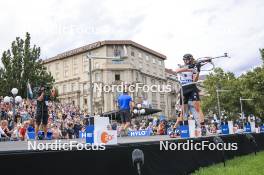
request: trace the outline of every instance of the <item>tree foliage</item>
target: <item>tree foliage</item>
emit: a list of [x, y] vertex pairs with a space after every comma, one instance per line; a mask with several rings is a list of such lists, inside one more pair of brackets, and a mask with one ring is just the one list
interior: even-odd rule
[[213, 73], [210, 73], [204, 83], [205, 88], [208, 94], [208, 96], [204, 97], [202, 103], [203, 110], [206, 112], [213, 111], [213, 112], [218, 114], [217, 99], [217, 94], [216, 90], [219, 89], [224, 90], [228, 90], [223, 92], [219, 92], [219, 99], [221, 106], [221, 111], [225, 111], [226, 112], [231, 116], [235, 116], [239, 111], [240, 110], [239, 105], [239, 100], [238, 100], [240, 96], [239, 85], [239, 80], [237, 79], [236, 78], [234, 74], [230, 72], [225, 72], [220, 68], [216, 68]]
[[[254, 99], [251, 101], [242, 101], [243, 108], [243, 112], [247, 114], [253, 114], [257, 116], [264, 117], [264, 67], [258, 67], [236, 78], [233, 73], [229, 72], [224, 72], [224, 70], [220, 68], [216, 68], [213, 72], [209, 74], [204, 82], [204, 87], [208, 94], [208, 96], [203, 97], [202, 104], [203, 111], [206, 113], [211, 112], [218, 114], [217, 101], [217, 95], [216, 90], [217, 88], [223, 90], [230, 90], [226, 92], [219, 92], [219, 96], [221, 107], [221, 111], [225, 111], [229, 116], [233, 118], [237, 116], [241, 112], [240, 105], [240, 96], [244, 99]], [[260, 49], [260, 53], [264, 64], [264, 49]]]
[[40, 58], [40, 48], [35, 45], [31, 46], [30, 42], [31, 38], [29, 33], [26, 33], [26, 36], [24, 40], [18, 37], [11, 43], [11, 48], [3, 52], [1, 59], [3, 65], [0, 69], [0, 84], [1, 88], [0, 91], [0, 95], [3, 96], [9, 95], [12, 88], [16, 87], [19, 91], [19, 95], [25, 98], [27, 95], [27, 81], [33, 86], [38, 86], [43, 83], [52, 85], [54, 82], [54, 80], [50, 73], [47, 72], [45, 67], [44, 67]]

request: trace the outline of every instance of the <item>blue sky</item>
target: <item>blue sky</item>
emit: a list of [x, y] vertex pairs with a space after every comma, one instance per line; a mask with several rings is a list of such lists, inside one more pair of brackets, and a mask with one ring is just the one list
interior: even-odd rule
[[261, 64], [258, 48], [264, 48], [264, 1], [260, 0], [227, 0], [223, 1], [215, 0], [135, 0], [131, 1], [123, 0], [99, 0], [95, 1], [89, 0], [48, 0], [44, 1], [32, 0], [17, 1], [11, 0], [0, 2], [1, 9], [0, 14], [0, 51], [1, 53], [8, 48], [16, 36], [24, 36], [27, 31], [31, 34], [33, 43], [41, 47], [42, 51], [42, 58], [48, 58], [62, 52], [100, 40], [115, 39], [129, 39], [162, 53], [167, 56], [166, 67], [174, 69], [182, 62], [182, 55], [186, 53], [192, 53], [195, 57], [210, 56], [218, 56], [227, 51], [232, 58], [217, 60], [215, 64], [223, 68], [227, 71], [235, 72], [238, 75]]

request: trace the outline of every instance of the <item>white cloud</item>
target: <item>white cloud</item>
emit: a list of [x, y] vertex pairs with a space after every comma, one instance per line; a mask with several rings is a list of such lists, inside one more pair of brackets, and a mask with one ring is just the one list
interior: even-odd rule
[[1, 1], [0, 6], [3, 7], [0, 12], [1, 37], [0, 48], [0, 52], [8, 48], [17, 35], [23, 37], [26, 31], [30, 32], [32, 36], [32, 43], [36, 44], [42, 48], [42, 57], [45, 58], [53, 56], [61, 52], [99, 40], [112, 39], [131, 39], [148, 47], [167, 55], [166, 66], [170, 68], [176, 68], [177, 64], [181, 63], [182, 54], [191, 53], [196, 57], [207, 56], [217, 56], [227, 52], [233, 57], [229, 59], [216, 61], [216, 65], [222, 67], [226, 70], [232, 71], [238, 74], [255, 66], [260, 64], [258, 49], [263, 47], [264, 34], [263, 30], [264, 26], [263, 20], [264, 16], [263, 8], [264, 4], [263, 0], [228, 0], [224, 1], [208, 0], [201, 1], [193, 0], [173, 0], [169, 1], [139, 0], [130, 1], [120, 0], [108, 0], [88, 1], [84, 0], [66, 1], [56, 0], [38, 1], [34, 0], [18, 1], [10, 0], [12, 1]]

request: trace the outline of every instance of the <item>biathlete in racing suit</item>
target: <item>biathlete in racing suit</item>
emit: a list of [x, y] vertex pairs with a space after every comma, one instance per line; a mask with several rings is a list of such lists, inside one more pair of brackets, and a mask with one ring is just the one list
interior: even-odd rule
[[178, 74], [178, 78], [182, 86], [183, 90], [183, 103], [181, 98], [180, 103], [181, 107], [182, 105], [182, 110], [184, 107], [184, 115], [182, 112], [181, 114], [177, 121], [175, 125], [176, 128], [179, 123], [179, 122], [183, 120], [187, 120], [188, 114], [189, 114], [189, 110], [191, 111], [196, 122], [196, 128], [201, 128], [202, 132], [202, 135], [205, 135], [206, 129], [205, 131], [204, 122], [204, 116], [202, 112], [200, 103], [199, 90], [196, 85], [196, 83], [199, 79], [199, 75], [201, 66], [199, 65], [195, 65], [194, 62], [195, 61], [192, 55], [190, 54], [186, 54], [183, 56], [184, 66], [182, 67], [177, 69], [176, 72]]

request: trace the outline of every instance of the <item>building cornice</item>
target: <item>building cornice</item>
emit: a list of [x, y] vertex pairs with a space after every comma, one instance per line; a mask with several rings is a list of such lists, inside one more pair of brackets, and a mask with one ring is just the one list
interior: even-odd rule
[[49, 63], [54, 61], [59, 60], [72, 56], [80, 54], [108, 45], [126, 45], [133, 46], [144, 51], [154, 55], [164, 60], [166, 59], [166, 56], [160, 53], [148, 48], [133, 41], [129, 40], [107, 40], [103, 41], [100, 41], [90, 44], [74, 49], [64, 52], [59, 54], [54, 57], [49, 58], [44, 60], [43, 61], [44, 64]]

